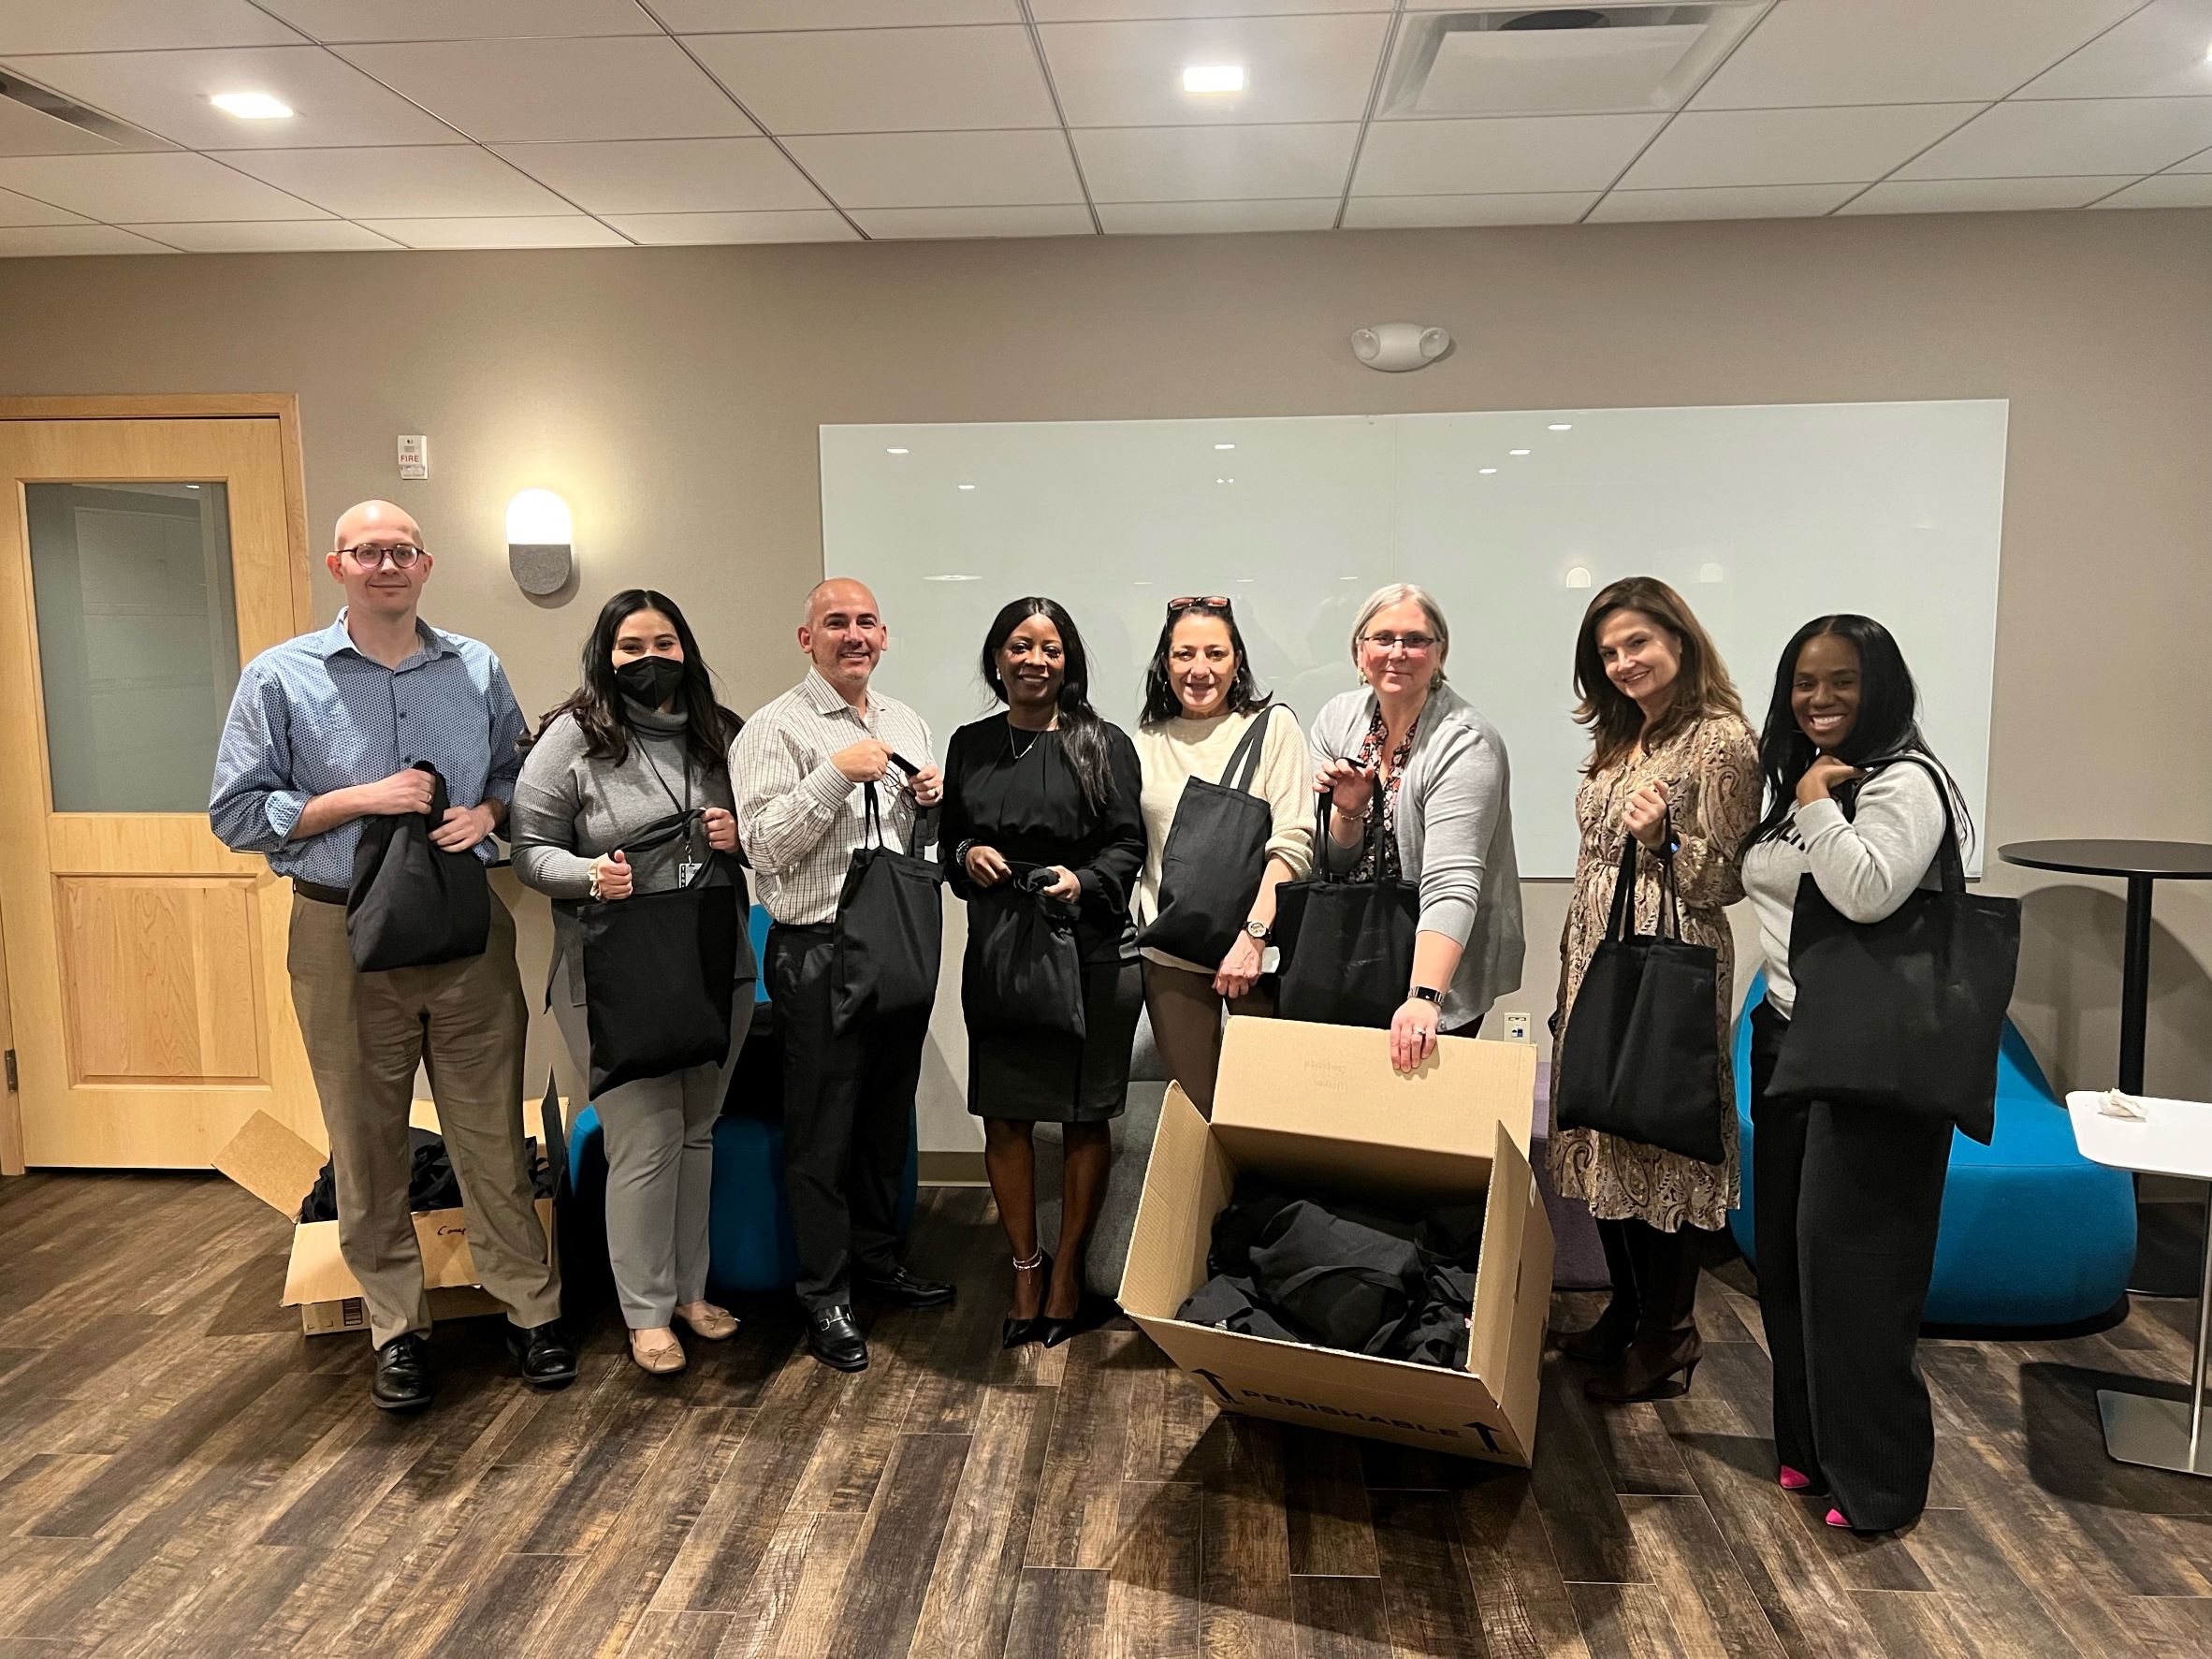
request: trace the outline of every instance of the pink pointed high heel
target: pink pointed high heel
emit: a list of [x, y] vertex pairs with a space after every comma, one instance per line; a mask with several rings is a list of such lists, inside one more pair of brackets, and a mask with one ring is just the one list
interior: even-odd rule
[[1826, 1524], [1829, 1527], [1847, 1530], [1851, 1530], [1851, 1524], [1840, 1509], [1830, 1507], [1824, 1519]]
[[1789, 1465], [1780, 1465], [1778, 1482], [1782, 1489], [1791, 1492], [1801, 1492], [1809, 1489], [1812, 1484], [1811, 1477]]

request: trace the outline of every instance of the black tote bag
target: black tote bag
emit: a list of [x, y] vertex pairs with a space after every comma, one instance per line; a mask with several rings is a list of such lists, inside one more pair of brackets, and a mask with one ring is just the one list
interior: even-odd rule
[[1951, 1120], [1968, 1136], [1986, 1145], [1992, 1136], [1999, 1047], [2016, 976], [2019, 939], [2018, 900], [1968, 893], [1948, 787], [1937, 770], [1915, 755], [1889, 763], [1922, 764], [1933, 778], [1945, 812], [1945, 834], [1937, 855], [1941, 890], [1915, 890], [1892, 915], [1874, 923], [1854, 923], [1832, 907], [1810, 874], [1801, 879], [1793, 916], [1789, 962], [1797, 995], [1768, 1092], [1770, 1097], [1874, 1106]]
[[1035, 867], [1014, 866], [1016, 875], [992, 888], [977, 890], [968, 902], [968, 933], [963, 966], [962, 1008], [971, 1031], [1040, 1033], [1080, 1041], [1086, 1035], [1082, 959], [1075, 935], [1075, 908], [1039, 891], [1046, 873]]
[[[1279, 1018], [1386, 1029], [1409, 993], [1420, 901], [1417, 883], [1402, 880], [1332, 879], [1328, 868], [1328, 795], [1321, 795], [1317, 808], [1313, 877], [1278, 885], [1274, 931], [1281, 954], [1277, 997]], [[1363, 834], [1362, 858], [1379, 832], [1382, 816], [1378, 799]]]
[[1157, 915], [1137, 936], [1136, 943], [1201, 966], [1218, 966], [1242, 932], [1263, 880], [1266, 845], [1273, 833], [1272, 805], [1251, 792], [1273, 705], [1253, 720], [1233, 751], [1218, 783], [1192, 777], [1185, 784], [1163, 848]]
[[938, 864], [884, 844], [877, 784], [865, 786], [865, 832], [874, 838], [853, 851], [840, 893], [831, 966], [832, 1026], [838, 1035], [849, 1034], [872, 1020], [926, 1015], [934, 1002], [941, 955], [943, 872]]
[[1717, 951], [1681, 939], [1671, 853], [1662, 853], [1660, 912], [1653, 936], [1633, 933], [1637, 842], [1625, 837], [1606, 937], [1594, 951], [1569, 1010], [1561, 1041], [1557, 1113], [1559, 1128], [1595, 1129], [1714, 1165], [1724, 1161], [1724, 1111], [1719, 1084]]
[[446, 783], [432, 765], [415, 763], [432, 780], [432, 800], [427, 815], [377, 816], [365, 821], [357, 849], [346, 910], [349, 945], [357, 969], [365, 972], [436, 965], [483, 954], [487, 946], [490, 917], [490, 896], [485, 865], [473, 851], [450, 853], [430, 842], [430, 831], [442, 822], [450, 806]]
[[[590, 1090], [594, 1097], [625, 1084], [727, 1059], [736, 980], [754, 978], [749, 939], [743, 923], [745, 889], [740, 866], [727, 855], [711, 852], [690, 885], [584, 907], [578, 916], [590, 1058]], [[704, 813], [695, 810], [677, 815], [625, 844], [630, 852], [647, 851], [699, 831]]]

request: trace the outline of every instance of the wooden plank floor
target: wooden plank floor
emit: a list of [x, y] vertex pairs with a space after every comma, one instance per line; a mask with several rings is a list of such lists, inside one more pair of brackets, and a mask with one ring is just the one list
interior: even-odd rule
[[[696, 1345], [690, 1374], [660, 1383], [629, 1365], [610, 1315], [591, 1326], [578, 1385], [550, 1397], [519, 1387], [487, 1320], [440, 1330], [440, 1404], [415, 1420], [386, 1419], [367, 1404], [365, 1340], [302, 1338], [276, 1302], [287, 1232], [261, 1205], [217, 1179], [81, 1175], [0, 1181], [0, 1655], [439, 1654], [798, 1656], [1349, 1655], [2157, 1656], [2212, 1654], [2212, 1483], [2110, 1463], [2101, 1448], [2092, 1391], [2112, 1380], [2176, 1380], [2186, 1370], [2188, 1303], [2145, 1303], [2109, 1332], [2060, 1342], [1923, 1345], [1941, 1424], [1934, 1507], [1908, 1535], [1872, 1542], [1835, 1535], [1771, 1481], [1767, 1364], [1739, 1265], [1706, 1281], [1700, 1309], [1710, 1349], [1687, 1399], [1601, 1411], [1553, 1360], [1532, 1474], [1222, 1417], [1131, 1330], [1099, 1332], [1055, 1352], [997, 1350], [1004, 1251], [983, 1194], [927, 1194], [915, 1259], [963, 1283], [954, 1310], [878, 1317], [872, 1370], [846, 1378], [797, 1354], [795, 1319], [764, 1303], [731, 1346]], [[1562, 1298], [1564, 1321], [1595, 1311], [1588, 1298]]]

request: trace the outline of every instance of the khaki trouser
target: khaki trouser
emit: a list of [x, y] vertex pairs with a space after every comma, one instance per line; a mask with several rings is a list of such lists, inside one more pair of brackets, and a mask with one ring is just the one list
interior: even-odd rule
[[506, 1306], [515, 1325], [531, 1328], [560, 1316], [560, 1287], [534, 1204], [521, 1124], [522, 1072], [527, 1010], [516, 962], [513, 917], [495, 894], [487, 951], [477, 957], [437, 966], [363, 974], [353, 967], [343, 908], [294, 895], [287, 961], [294, 1001], [328, 1132], [342, 1257], [361, 1286], [375, 1346], [431, 1328], [420, 1255], [409, 1207], [409, 1116], [418, 1060], [427, 1062], [441, 1128], [462, 1194], [471, 1253], [483, 1287]]
[[[1142, 972], [1146, 1005], [1154, 1041], [1169, 1075], [1204, 1115], [1211, 1115], [1222, 1042], [1225, 1000], [1213, 990], [1213, 976], [1145, 960]], [[1227, 1013], [1265, 1017], [1274, 1014], [1273, 999], [1257, 991], [1226, 1003]]]

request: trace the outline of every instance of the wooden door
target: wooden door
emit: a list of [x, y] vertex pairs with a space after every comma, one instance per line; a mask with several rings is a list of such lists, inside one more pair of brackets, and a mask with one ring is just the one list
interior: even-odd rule
[[220, 727], [242, 662], [307, 626], [306, 586], [287, 438], [275, 417], [0, 419], [0, 892], [24, 1163], [35, 1166], [200, 1168], [256, 1108], [322, 1142], [319, 1112], [290, 1004], [285, 962], [289, 893], [259, 858], [231, 854], [211, 833], [205, 809]]

